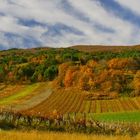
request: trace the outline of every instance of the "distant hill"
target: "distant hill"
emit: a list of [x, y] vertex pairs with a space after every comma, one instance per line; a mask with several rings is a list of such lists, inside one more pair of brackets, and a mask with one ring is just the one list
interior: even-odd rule
[[140, 50], [140, 45], [130, 46], [112, 46], [98, 45], [75, 45], [77, 46], [72, 46], [68, 48], [79, 50], [79, 51], [90, 52], [105, 51], [115, 51], [128, 50], [129, 48], [129, 50], [133, 49]]
[[35, 52], [33, 53], [40, 51], [44, 51], [54, 49], [60, 51], [58, 50], [72, 49], [85, 52], [96, 52], [101, 51], [99, 52], [104, 51], [113, 51], [118, 52], [124, 50], [140, 50], [140, 45], [126, 46], [117, 46], [113, 45], [115, 46], [105, 45], [75, 45], [73, 46], [69, 46], [65, 48], [61, 47], [63, 48], [52, 47], [44, 46], [32, 48], [23, 49], [19, 48], [13, 48], [6, 50], [0, 50], [0, 52], [20, 52], [24, 51], [31, 52]]

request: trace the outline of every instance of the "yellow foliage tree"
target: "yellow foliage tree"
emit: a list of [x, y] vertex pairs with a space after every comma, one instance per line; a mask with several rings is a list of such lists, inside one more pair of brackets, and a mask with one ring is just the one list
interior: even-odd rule
[[130, 58], [114, 58], [110, 60], [109, 59], [108, 63], [107, 63], [109, 68], [114, 69], [119, 69], [132, 67], [134, 64], [133, 65], [134, 61]]
[[138, 70], [135, 75], [134, 78], [133, 83], [132, 81], [133, 85], [135, 91], [135, 94], [140, 95], [140, 70]]

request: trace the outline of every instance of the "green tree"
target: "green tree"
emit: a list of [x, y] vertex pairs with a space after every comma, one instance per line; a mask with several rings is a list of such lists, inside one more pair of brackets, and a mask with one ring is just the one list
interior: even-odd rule
[[47, 80], [53, 80], [58, 73], [58, 69], [56, 65], [51, 65], [53, 66], [49, 66], [45, 71], [44, 74], [44, 78]]

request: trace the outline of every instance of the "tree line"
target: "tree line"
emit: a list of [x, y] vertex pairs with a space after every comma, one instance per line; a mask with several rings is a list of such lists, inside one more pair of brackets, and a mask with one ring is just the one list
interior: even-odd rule
[[37, 49], [32, 49], [28, 50], [20, 49], [14, 49], [0, 52], [0, 83], [29, 83], [46, 81], [50, 81], [56, 79], [58, 85], [62, 87], [67, 87], [76, 86], [80, 89], [90, 91], [96, 91], [101, 90], [107, 92], [125, 93], [128, 94], [133, 93], [134, 96], [140, 94], [140, 50], [128, 50], [117, 52], [110, 51], [102, 52], [91, 52], [93, 53], [84, 52], [68, 48], [52, 49]]

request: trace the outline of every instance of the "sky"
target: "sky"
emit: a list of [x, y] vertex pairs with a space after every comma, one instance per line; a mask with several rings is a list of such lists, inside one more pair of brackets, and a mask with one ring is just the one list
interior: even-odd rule
[[140, 0], [0, 0], [0, 49], [19, 48], [26, 48], [47, 46], [52, 47], [66, 47], [79, 44], [98, 45], [133, 45], [140, 44]]

